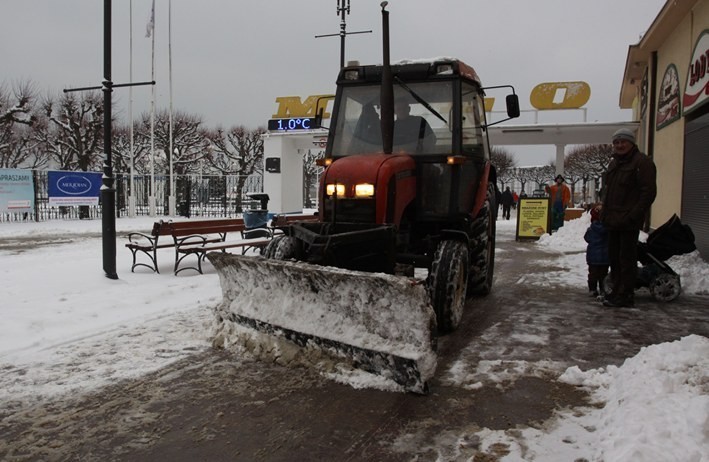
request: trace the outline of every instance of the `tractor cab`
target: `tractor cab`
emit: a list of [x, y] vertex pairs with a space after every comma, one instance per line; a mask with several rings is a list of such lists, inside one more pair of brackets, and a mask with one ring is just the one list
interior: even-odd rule
[[[328, 164], [347, 163], [324, 175], [325, 181], [340, 181], [363, 163], [369, 163], [363, 157], [380, 155], [409, 157], [414, 167], [402, 167], [415, 170], [395, 172], [396, 178], [409, 177], [416, 183], [411, 203], [406, 204], [407, 210], [397, 210], [391, 203], [379, 205], [388, 208], [387, 213], [382, 212], [377, 222], [399, 224], [399, 217], [418, 223], [429, 221], [448, 226], [448, 222], [461, 222], [461, 216], [473, 216], [477, 189], [486, 171], [485, 167], [489, 159], [489, 148], [485, 128], [484, 93], [477, 75], [472, 68], [457, 60], [447, 59], [392, 65], [393, 85], [393, 124], [382, 118], [383, 111], [382, 92], [382, 66], [352, 66], [342, 69], [337, 80], [338, 87], [325, 157]], [[390, 129], [393, 137], [391, 153], [385, 153], [383, 135]], [[361, 218], [362, 214], [349, 214], [344, 211], [341, 218]], [[343, 204], [340, 208], [354, 210], [356, 204]], [[388, 194], [393, 195], [396, 188], [387, 185]], [[326, 195], [321, 203], [328, 204], [327, 188], [323, 188]], [[325, 205], [324, 216], [332, 208]], [[341, 198], [347, 200], [345, 189]], [[373, 217], [365, 220], [373, 223]]]
[[[414, 156], [419, 160], [443, 160], [452, 155], [476, 156], [483, 160], [487, 155], [487, 145], [482, 128], [485, 124], [482, 89], [473, 69], [457, 60], [392, 65], [394, 80], [393, 90], [394, 94], [393, 153], [404, 153]], [[334, 159], [347, 156], [382, 152], [382, 66], [350, 66], [341, 71], [337, 82], [338, 88], [326, 154], [326, 158]]]

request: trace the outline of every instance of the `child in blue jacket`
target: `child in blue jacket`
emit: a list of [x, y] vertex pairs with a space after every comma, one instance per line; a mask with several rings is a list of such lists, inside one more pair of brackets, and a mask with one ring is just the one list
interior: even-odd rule
[[586, 258], [588, 266], [588, 281], [589, 295], [593, 297], [603, 296], [605, 293], [604, 281], [609, 271], [608, 240], [608, 234], [600, 219], [601, 204], [598, 204], [591, 209], [591, 223], [585, 233], [584, 238], [587, 243]]

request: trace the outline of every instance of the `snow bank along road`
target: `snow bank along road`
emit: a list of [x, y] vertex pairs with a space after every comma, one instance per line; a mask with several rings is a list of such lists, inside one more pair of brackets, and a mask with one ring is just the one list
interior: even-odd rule
[[[593, 427], [570, 431], [555, 442], [535, 443], [531, 435], [553, 433], [557, 414], [581, 415], [594, 407], [584, 391], [557, 379], [567, 368], [576, 364], [583, 370], [621, 364], [644, 346], [671, 341], [693, 333], [709, 337], [709, 314], [704, 297], [685, 297], [673, 304], [656, 303], [645, 291], [637, 294], [638, 309], [611, 311], [588, 299], [583, 285], [563, 283], [565, 269], [551, 256], [532, 243], [515, 243], [509, 234], [498, 236], [495, 290], [489, 297], [470, 301], [460, 329], [439, 342], [439, 367], [428, 397], [357, 387], [358, 377], [336, 377], [343, 385], [307, 369], [294, 369], [253, 360], [208, 347], [209, 309], [181, 312], [135, 325], [120, 325], [98, 336], [64, 346], [78, 352], [70, 362], [44, 366], [57, 373], [34, 378], [31, 368], [3, 366], [1, 385], [14, 393], [0, 403], [0, 460], [79, 460], [182, 461], [205, 460], [283, 461], [302, 460], [520, 460], [592, 460]], [[78, 377], [110, 376], [113, 368], [128, 367], [146, 347], [153, 348], [153, 362], [173, 358], [150, 374], [129, 378], [82, 393], [32, 395], [32, 388], [44, 390], [70, 380], [71, 371]]]

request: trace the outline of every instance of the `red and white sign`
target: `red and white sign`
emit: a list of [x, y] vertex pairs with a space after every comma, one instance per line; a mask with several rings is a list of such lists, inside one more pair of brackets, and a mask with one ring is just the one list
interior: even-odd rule
[[683, 98], [684, 113], [685, 115], [705, 103], [709, 98], [709, 30], [704, 30], [700, 36], [695, 46], [689, 66], [686, 86]]

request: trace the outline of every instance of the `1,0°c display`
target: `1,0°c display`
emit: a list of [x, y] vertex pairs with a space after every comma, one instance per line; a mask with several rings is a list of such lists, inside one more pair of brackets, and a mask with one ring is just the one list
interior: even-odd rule
[[273, 131], [302, 130], [308, 130], [315, 127], [315, 118], [286, 118], [284, 119], [272, 119], [268, 121], [268, 130]]

